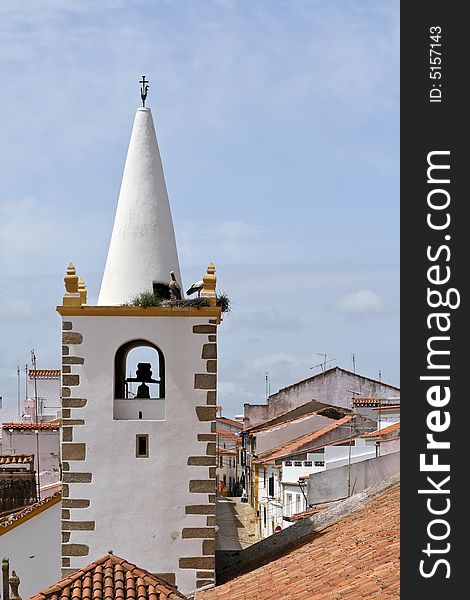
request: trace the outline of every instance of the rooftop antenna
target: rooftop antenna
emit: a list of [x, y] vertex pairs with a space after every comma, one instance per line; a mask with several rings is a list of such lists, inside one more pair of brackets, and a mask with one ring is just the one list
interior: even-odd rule
[[[311, 370], [315, 368], [321, 367], [323, 373], [325, 369], [326, 371], [326, 366], [327, 364], [335, 361], [336, 359], [334, 358], [332, 359], [326, 360], [322, 361], [322, 362], [317, 364], [310, 367], [308, 368]], [[321, 356], [322, 356], [326, 359], [327, 355], [325, 354], [321, 354]]]
[[378, 379], [380, 383], [381, 381], [382, 376], [382, 372], [380, 369], [378, 372]]
[[142, 75], [142, 80], [138, 82], [141, 84], [141, 88], [140, 93], [142, 102], [142, 106], [145, 107], [145, 102], [147, 97], [149, 86], [149, 81], [147, 80], [145, 75]]
[[269, 372], [265, 372], [265, 393], [266, 399], [267, 401], [270, 394], [270, 385], [269, 376]]
[[37, 496], [39, 501], [41, 499], [40, 482], [40, 461], [39, 446], [38, 407], [37, 375], [37, 365], [36, 356], [33, 348], [31, 351], [31, 361], [33, 370], [34, 388], [35, 410], [35, 421], [36, 427], [35, 431], [36, 435], [36, 455], [37, 477]]
[[21, 394], [20, 387], [20, 375], [21, 371], [19, 365], [17, 367], [17, 410], [18, 422], [21, 422], [21, 418], [20, 399], [20, 392]]
[[356, 354], [353, 353], [352, 355], [352, 359], [353, 373], [356, 373]]

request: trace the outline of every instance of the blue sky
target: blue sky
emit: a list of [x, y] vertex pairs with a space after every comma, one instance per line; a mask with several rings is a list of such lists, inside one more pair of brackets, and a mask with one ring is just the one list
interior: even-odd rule
[[185, 286], [199, 279], [210, 259], [218, 266], [219, 288], [230, 296], [233, 310], [219, 329], [219, 402], [228, 416], [242, 412], [243, 402], [263, 403], [266, 371], [270, 373], [271, 392], [319, 371], [310, 367], [322, 361], [318, 353], [326, 353], [337, 365], [351, 369], [354, 352], [358, 372], [399, 385], [399, 4], [397, 0], [206, 0], [25, 0], [0, 2], [0, 56], [1, 96], [0, 158], [3, 167], [0, 182], [0, 393], [7, 402], [16, 402], [16, 364], [25, 365], [34, 347], [40, 368], [60, 367], [59, 318], [54, 309], [61, 299], [65, 266], [72, 260], [87, 281], [90, 302], [97, 300], [134, 113], [140, 101], [138, 81], [144, 72], [150, 80], [148, 105], [152, 108], [165, 172]]

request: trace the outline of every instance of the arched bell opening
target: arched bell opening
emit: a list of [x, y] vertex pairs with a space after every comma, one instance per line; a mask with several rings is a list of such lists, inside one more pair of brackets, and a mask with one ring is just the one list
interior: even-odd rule
[[163, 353], [155, 344], [145, 340], [132, 340], [119, 348], [115, 357], [115, 398], [127, 399], [138, 398], [165, 398], [165, 363]]
[[114, 403], [113, 415], [115, 420], [165, 420], [165, 360], [162, 352], [154, 343], [141, 339], [128, 341], [118, 349], [115, 356]]

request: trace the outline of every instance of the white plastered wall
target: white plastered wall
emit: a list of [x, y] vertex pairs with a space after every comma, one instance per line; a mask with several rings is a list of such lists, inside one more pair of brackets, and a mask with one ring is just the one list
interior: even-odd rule
[[[179, 557], [202, 557], [202, 539], [182, 539], [182, 527], [206, 527], [206, 515], [185, 515], [185, 506], [193, 504], [208, 504], [208, 494], [189, 493], [189, 480], [208, 479], [208, 466], [187, 466], [188, 456], [205, 456], [207, 442], [197, 441], [197, 433], [211, 433], [211, 422], [198, 421], [195, 407], [206, 405], [206, 390], [194, 390], [194, 374], [206, 372], [206, 361], [201, 358], [202, 345], [208, 342], [207, 334], [193, 334], [193, 325], [208, 324], [208, 319], [185, 317], [139, 317], [89, 316], [64, 318], [73, 323], [73, 331], [83, 334], [83, 343], [69, 346], [71, 355], [85, 358], [84, 365], [72, 365], [72, 373], [80, 374], [80, 386], [70, 388], [72, 397], [87, 399], [86, 407], [72, 410], [72, 419], [85, 419], [86, 426], [74, 426], [73, 443], [86, 442], [86, 461], [70, 461], [71, 471], [92, 473], [92, 483], [71, 483], [69, 497], [90, 499], [90, 508], [70, 510], [71, 521], [96, 521], [96, 531], [71, 531], [70, 543], [89, 545], [90, 551], [88, 557], [71, 557], [70, 568], [79, 568], [112, 550], [116, 554], [154, 573], [176, 572], [178, 586], [183, 593], [195, 589], [195, 571], [190, 569], [178, 570]], [[164, 354], [166, 375], [166, 421], [135, 421], [113, 420], [114, 359], [116, 351], [123, 344], [134, 339], [145, 339], [157, 345]], [[149, 459], [135, 458], [135, 434], [149, 434]]]

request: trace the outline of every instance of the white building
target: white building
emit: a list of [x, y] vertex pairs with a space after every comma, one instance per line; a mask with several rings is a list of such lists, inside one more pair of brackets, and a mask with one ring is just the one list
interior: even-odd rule
[[66, 269], [64, 302], [57, 309], [62, 317], [62, 400], [63, 520], [62, 569], [64, 577], [105, 554], [110, 550], [149, 571], [176, 582], [183, 594], [214, 581], [215, 555], [216, 432], [215, 425], [217, 354], [216, 336], [222, 310], [216, 305], [214, 265], [210, 264], [203, 278], [206, 306], [200, 307], [185, 303], [145, 307], [126, 304], [137, 294], [163, 288], [170, 280], [170, 270], [181, 282], [173, 225], [151, 111], [147, 108], [137, 109], [122, 182], [111, 241], [97, 306], [87, 305], [85, 283], [79, 279], [72, 264]]
[[56, 493], [52, 496], [0, 518], [0, 556], [7, 556], [10, 561], [10, 567], [16, 571], [21, 580], [20, 590], [21, 597], [25, 600], [56, 581], [60, 578], [61, 511], [60, 494]]

